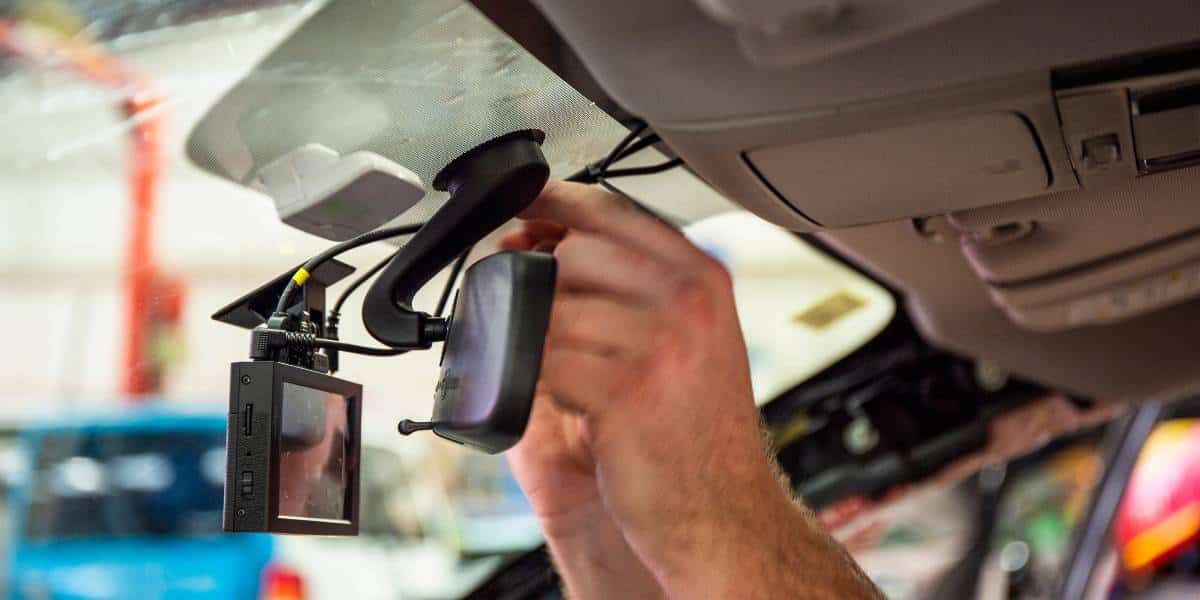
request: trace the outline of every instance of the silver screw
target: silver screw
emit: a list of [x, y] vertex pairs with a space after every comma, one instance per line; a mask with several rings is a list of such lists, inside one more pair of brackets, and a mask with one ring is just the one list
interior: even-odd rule
[[875, 448], [879, 440], [879, 434], [867, 417], [857, 417], [847, 426], [843, 433], [843, 441], [847, 450], [853, 454], [858, 455], [866, 454]]

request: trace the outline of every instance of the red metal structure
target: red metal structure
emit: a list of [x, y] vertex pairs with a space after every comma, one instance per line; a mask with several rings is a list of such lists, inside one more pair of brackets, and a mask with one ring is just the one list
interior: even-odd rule
[[[131, 202], [129, 234], [123, 273], [125, 291], [125, 338], [121, 367], [121, 390], [126, 397], [135, 400], [160, 392], [162, 365], [151, 353], [151, 335], [156, 327], [179, 319], [183, 295], [181, 284], [163, 277], [156, 267], [152, 220], [165, 160], [163, 138], [164, 108], [163, 98], [149, 81], [126, 64], [96, 46], [76, 38], [69, 38], [47, 29], [10, 20], [0, 20], [0, 55], [22, 60], [40, 68], [57, 68], [71, 71], [99, 85], [122, 90], [127, 94], [121, 104], [122, 116], [130, 123], [131, 153], [129, 180]], [[158, 295], [155, 290], [170, 290], [174, 293]]]

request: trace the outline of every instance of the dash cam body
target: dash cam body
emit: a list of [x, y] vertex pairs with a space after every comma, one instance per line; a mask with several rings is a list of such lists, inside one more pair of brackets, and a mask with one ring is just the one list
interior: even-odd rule
[[224, 530], [232, 532], [272, 532], [329, 535], [357, 535], [358, 515], [362, 386], [316, 371], [275, 361], [234, 362], [231, 369], [231, 387], [227, 437], [227, 467], [225, 495]]

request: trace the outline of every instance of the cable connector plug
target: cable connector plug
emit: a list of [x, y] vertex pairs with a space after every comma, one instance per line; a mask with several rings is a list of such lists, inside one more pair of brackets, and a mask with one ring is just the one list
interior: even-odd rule
[[432, 318], [427, 318], [422, 321], [422, 339], [428, 343], [444, 341], [448, 335], [449, 325], [449, 319], [434, 317]]
[[276, 360], [281, 351], [308, 351], [317, 348], [317, 337], [311, 333], [297, 332], [261, 327], [253, 330], [251, 334], [250, 355], [251, 360]]

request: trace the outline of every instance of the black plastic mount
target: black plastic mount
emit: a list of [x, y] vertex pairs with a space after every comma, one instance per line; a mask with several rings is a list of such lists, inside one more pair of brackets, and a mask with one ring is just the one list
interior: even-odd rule
[[530, 129], [512, 132], [492, 139], [477, 146], [452, 161], [436, 175], [433, 183], [434, 189], [450, 192], [450, 198], [389, 263], [374, 282], [363, 302], [362, 317], [365, 328], [377, 340], [392, 347], [417, 349], [426, 348], [444, 336], [445, 328], [440, 320], [412, 308], [413, 296], [436, 274], [468, 248], [511, 219], [533, 202], [549, 178], [549, 167], [539, 147], [545, 138], [543, 131]]
[[[246, 329], [253, 329], [268, 322], [283, 291], [296, 272], [296, 268], [293, 268], [221, 308], [212, 315], [211, 319]], [[294, 316], [305, 310], [315, 313], [314, 320], [320, 322], [325, 309], [325, 292], [327, 287], [350, 275], [355, 271], [353, 267], [335, 259], [330, 259], [317, 268], [312, 272], [308, 281], [299, 294], [294, 294], [287, 311], [290, 315]]]

